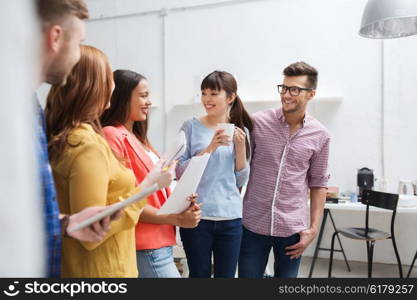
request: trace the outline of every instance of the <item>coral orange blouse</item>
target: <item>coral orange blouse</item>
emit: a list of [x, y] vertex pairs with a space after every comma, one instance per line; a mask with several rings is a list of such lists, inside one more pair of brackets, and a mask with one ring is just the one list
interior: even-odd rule
[[[126, 166], [133, 170], [138, 184], [142, 181], [153, 167], [153, 163], [151, 159], [145, 151], [138, 140], [123, 126], [107, 126], [103, 128], [104, 135], [113, 151], [120, 157], [126, 159]], [[175, 230], [175, 226], [169, 225], [154, 224], [141, 222], [140, 218], [135, 230], [136, 238], [136, 250], [141, 250], [158, 249], [163, 247], [176, 245]], [[165, 193], [161, 190], [148, 197], [148, 204], [158, 209], [165, 203], [166, 197], [170, 195], [170, 189], [165, 189]]]

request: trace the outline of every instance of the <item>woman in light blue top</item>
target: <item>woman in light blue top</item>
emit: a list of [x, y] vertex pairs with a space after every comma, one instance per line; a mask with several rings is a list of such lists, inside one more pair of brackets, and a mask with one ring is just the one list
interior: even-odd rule
[[[202, 96], [201, 100], [207, 114], [199, 119], [194, 118], [185, 122], [182, 127], [187, 139], [187, 149], [183, 156], [179, 159], [176, 171], [178, 179], [182, 175], [192, 157], [209, 153], [211, 156], [197, 190], [202, 207], [202, 215], [200, 223], [196, 228], [190, 229], [181, 228], [180, 233], [186, 255], [191, 277], [211, 277], [212, 269], [212, 254], [214, 258], [214, 277], [233, 278], [235, 274], [239, 254], [242, 230], [241, 220], [242, 216], [242, 201], [239, 190], [249, 177], [249, 165], [248, 160], [250, 156], [249, 133], [252, 129], [252, 121], [237, 93], [237, 84], [235, 78], [228, 72], [215, 71], [205, 77], [201, 85]], [[228, 136], [223, 129], [217, 129], [218, 123], [230, 123], [235, 125], [233, 137]]]

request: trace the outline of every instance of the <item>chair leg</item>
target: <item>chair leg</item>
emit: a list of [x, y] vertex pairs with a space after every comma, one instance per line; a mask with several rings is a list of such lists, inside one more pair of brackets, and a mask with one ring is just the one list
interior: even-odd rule
[[338, 231], [335, 231], [332, 236], [331, 244], [330, 255], [329, 263], [328, 278], [331, 278], [332, 269], [333, 257], [334, 250], [335, 238], [337, 234], [338, 236]]
[[[337, 239], [342, 253], [347, 267], [348, 271], [351, 272], [351, 269], [346, 256], [343, 246], [341, 242], [339, 234], [337, 234]], [[334, 221], [331, 213], [329, 209], [328, 215], [329, 214], [334, 230], [337, 231], [337, 228]]]
[[392, 235], [391, 238], [392, 242], [396, 257], [399, 270], [399, 274], [400, 278], [403, 278], [403, 272], [401, 260], [398, 251], [394, 235]]
[[369, 246], [368, 259], [368, 278], [372, 278], [372, 274], [373, 258], [374, 247], [375, 241], [371, 241], [370, 244], [367, 240], [368, 248]]
[[415, 262], [417, 258], [417, 250], [416, 252], [412, 262], [410, 266], [410, 268], [407, 275], [407, 278], [409, 278], [413, 268]]
[[370, 271], [370, 243], [367, 239], [366, 243], [367, 255], [368, 274], [368, 278], [369, 277]]
[[351, 269], [346, 256], [345, 252], [340, 239], [339, 234], [337, 234], [337, 239], [344, 258], [344, 260], [348, 270], [348, 272], [351, 272]]

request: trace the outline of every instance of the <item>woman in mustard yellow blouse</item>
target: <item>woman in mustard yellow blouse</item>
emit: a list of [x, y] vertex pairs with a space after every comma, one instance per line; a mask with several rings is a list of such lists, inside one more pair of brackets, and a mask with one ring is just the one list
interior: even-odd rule
[[[123, 160], [115, 157], [112, 151], [103, 137], [99, 117], [108, 106], [114, 85], [111, 69], [107, 58], [103, 52], [90, 46], [81, 46], [81, 59], [72, 71], [65, 85], [52, 87], [47, 99], [46, 116], [51, 164], [55, 180], [60, 211], [67, 214], [73, 214], [87, 207], [101, 205], [111, 205], [138, 192], [140, 188], [135, 186], [134, 173], [123, 165]], [[63, 238], [62, 257], [62, 277], [138, 277], [136, 260], [135, 237], [135, 226], [146, 203], [145, 199], [124, 208], [122, 217], [112, 223], [110, 229], [103, 240], [97, 243], [83, 242], [67, 237]], [[142, 183], [142, 188], [157, 183], [161, 189], [169, 185], [173, 176], [173, 168], [164, 173], [159, 164]]]

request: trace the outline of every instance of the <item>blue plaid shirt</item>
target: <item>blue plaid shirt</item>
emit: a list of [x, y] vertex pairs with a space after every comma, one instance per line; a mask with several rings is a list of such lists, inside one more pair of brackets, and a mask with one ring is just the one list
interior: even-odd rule
[[48, 156], [45, 120], [44, 113], [36, 98], [37, 110], [37, 122], [36, 122], [38, 137], [38, 157], [40, 174], [42, 182], [42, 190], [44, 201], [45, 216], [47, 237], [47, 243], [48, 257], [47, 263], [48, 277], [60, 277], [61, 257], [61, 226], [59, 218], [59, 210], [56, 198], [56, 192]]

